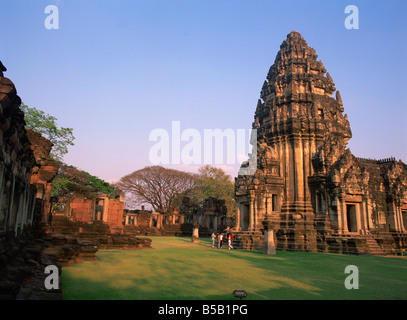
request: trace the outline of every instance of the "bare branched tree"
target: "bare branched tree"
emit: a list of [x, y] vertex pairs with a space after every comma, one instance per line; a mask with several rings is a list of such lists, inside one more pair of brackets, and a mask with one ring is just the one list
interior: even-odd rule
[[121, 190], [130, 195], [133, 204], [142, 205], [144, 204], [151, 205], [154, 211], [162, 213], [170, 212], [173, 208], [173, 202], [176, 196], [180, 194], [186, 194], [194, 188], [195, 183], [194, 174], [186, 172], [166, 168], [159, 166], [150, 166], [132, 173], [121, 178], [117, 185]]

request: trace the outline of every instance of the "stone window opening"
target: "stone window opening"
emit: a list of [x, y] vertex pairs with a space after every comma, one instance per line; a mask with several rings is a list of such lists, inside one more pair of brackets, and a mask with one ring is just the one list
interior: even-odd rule
[[277, 194], [272, 194], [272, 210], [273, 212], [278, 211], [278, 198]]
[[321, 119], [324, 119], [324, 112], [322, 108], [319, 108], [318, 110], [318, 114]]

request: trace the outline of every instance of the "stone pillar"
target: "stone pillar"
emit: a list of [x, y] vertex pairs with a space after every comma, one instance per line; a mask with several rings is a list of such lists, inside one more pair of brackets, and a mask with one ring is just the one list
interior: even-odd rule
[[267, 208], [266, 201], [266, 195], [265, 193], [261, 195], [260, 204], [259, 210], [257, 216], [257, 224], [259, 224], [259, 228], [261, 229], [261, 222], [265, 217], [267, 213], [267, 211], [266, 206]]
[[194, 243], [199, 243], [199, 225], [195, 223], [193, 227], [192, 239], [190, 240]]
[[355, 207], [356, 207], [356, 216], [357, 228], [357, 232], [360, 234], [362, 228], [361, 225], [361, 205], [362, 205], [361, 203], [357, 203]]
[[253, 231], [254, 227], [254, 213], [255, 207], [254, 202], [254, 198], [253, 196], [250, 200], [250, 204], [249, 221], [249, 231]]
[[162, 228], [162, 214], [159, 213], [157, 216], [157, 228], [160, 229]]
[[293, 182], [295, 192], [294, 197], [295, 201], [304, 201], [304, 179], [303, 175], [304, 173], [303, 156], [302, 143], [301, 138], [297, 137], [294, 137], [293, 141], [294, 165], [294, 184]]
[[310, 160], [309, 143], [309, 139], [304, 139], [302, 144], [303, 150], [303, 158], [304, 170], [303, 174], [304, 184], [304, 199], [305, 201], [309, 201], [311, 200], [311, 196], [308, 184], [308, 178], [310, 175], [310, 166], [311, 168]]
[[266, 220], [264, 222], [263, 220], [264, 234], [263, 253], [264, 254], [271, 255], [275, 255], [276, 253], [276, 249], [274, 241], [274, 231], [271, 222], [272, 221]]
[[236, 224], [235, 229], [236, 231], [240, 231], [240, 203], [238, 202], [236, 206]]
[[347, 224], [346, 205], [344, 205], [344, 203], [343, 199], [337, 198], [337, 207], [338, 213], [337, 211], [338, 217], [338, 225], [339, 233], [343, 234], [348, 232]]
[[102, 197], [103, 203], [103, 221], [107, 223], [108, 219], [109, 219], [109, 198], [107, 197]]

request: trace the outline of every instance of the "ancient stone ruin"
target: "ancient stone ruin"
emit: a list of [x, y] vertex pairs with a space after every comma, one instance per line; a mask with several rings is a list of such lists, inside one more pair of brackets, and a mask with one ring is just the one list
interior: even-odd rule
[[[20, 110], [21, 100], [13, 83], [3, 75], [6, 69], [0, 61], [0, 300], [62, 300], [61, 282], [58, 289], [47, 290], [44, 285], [47, 275], [45, 271], [48, 266], [56, 266], [60, 274], [62, 267], [85, 260], [96, 260], [95, 254], [99, 249], [110, 248], [129, 248], [134, 249], [151, 247], [151, 240], [121, 235], [113, 235], [109, 226], [102, 221], [96, 221], [95, 224], [86, 222], [71, 222], [63, 217], [52, 217], [51, 185], [59, 168], [49, 154], [53, 144], [38, 133], [25, 129], [24, 113]], [[111, 221], [122, 221], [122, 213], [116, 202], [112, 201], [109, 205], [110, 210], [121, 216]]]
[[124, 234], [167, 236], [192, 236], [195, 224], [199, 226], [199, 235], [203, 237], [209, 237], [213, 231], [217, 232], [224, 229], [227, 225], [231, 225], [231, 219], [227, 214], [227, 208], [224, 200], [217, 199], [212, 197], [205, 199], [202, 206], [194, 205], [188, 197], [184, 197], [180, 206], [171, 212], [164, 214], [156, 212], [152, 212], [145, 210], [143, 205], [141, 210], [124, 210], [125, 214], [124, 229]]
[[[235, 246], [247, 249], [262, 249], [264, 224], [273, 229], [277, 249], [295, 251], [313, 251], [360, 254], [393, 254], [397, 248], [407, 248], [407, 165], [390, 157], [381, 161], [356, 158], [346, 146], [352, 135], [349, 122], [344, 110], [340, 93], [336, 90], [334, 82], [315, 52], [298, 32], [292, 31], [283, 42], [263, 85], [256, 109], [252, 128], [257, 130], [257, 147], [251, 159], [242, 165], [241, 174], [235, 180], [235, 196], [237, 204], [237, 212]], [[258, 166], [254, 174], [245, 174], [245, 168]]]

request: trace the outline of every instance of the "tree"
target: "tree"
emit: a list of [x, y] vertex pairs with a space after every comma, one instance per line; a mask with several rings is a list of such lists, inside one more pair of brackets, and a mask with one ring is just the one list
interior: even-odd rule
[[225, 200], [225, 204], [228, 209], [228, 215], [230, 216], [234, 214], [236, 208], [234, 198], [234, 184], [231, 177], [225, 173], [222, 169], [208, 165], [200, 168], [199, 173], [196, 177], [195, 182], [195, 187], [191, 198], [192, 202], [201, 206], [205, 200], [211, 197], [221, 200]]
[[52, 183], [51, 196], [61, 198], [68, 198], [75, 194], [80, 194], [88, 197], [92, 197], [98, 194], [104, 194], [113, 197], [120, 192], [113, 186], [103, 180], [73, 166], [69, 166], [65, 164], [60, 164], [59, 171]]
[[121, 178], [117, 185], [121, 190], [131, 197], [131, 199], [134, 205], [141, 205], [146, 204], [151, 206], [155, 211], [162, 213], [166, 213], [175, 208], [174, 203], [174, 199], [180, 194], [187, 194], [193, 189], [195, 184], [194, 181], [195, 176], [194, 174], [172, 169], [168, 169], [160, 166], [149, 166]]
[[56, 118], [44, 112], [33, 107], [29, 107], [23, 103], [19, 108], [24, 112], [25, 116], [24, 119], [26, 123], [26, 128], [30, 129], [34, 131], [38, 132], [53, 143], [53, 147], [50, 153], [50, 155], [53, 159], [58, 161], [62, 161], [63, 157], [68, 151], [68, 147], [74, 145], [73, 141], [75, 138], [73, 135], [73, 129], [71, 128], [58, 127]]

